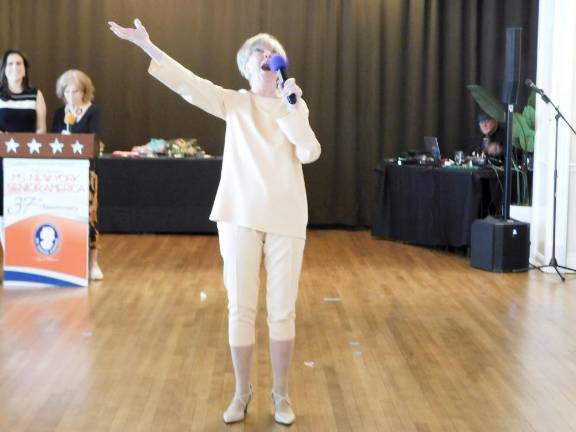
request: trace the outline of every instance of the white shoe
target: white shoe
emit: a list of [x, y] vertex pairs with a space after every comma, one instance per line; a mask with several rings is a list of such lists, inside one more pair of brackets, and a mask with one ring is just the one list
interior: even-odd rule
[[223, 419], [225, 423], [232, 423], [241, 421], [245, 419], [247, 412], [248, 406], [252, 398], [253, 394], [252, 386], [250, 384], [249, 392], [245, 394], [239, 395], [235, 395], [226, 410], [223, 414]]
[[273, 390], [271, 396], [275, 407], [274, 420], [278, 423], [285, 425], [290, 425], [294, 422], [296, 417], [294, 412], [291, 406], [291, 402], [288, 396], [283, 396], [276, 393]]
[[97, 281], [98, 281], [103, 279], [103, 275], [102, 271], [98, 265], [94, 265], [90, 270], [90, 280]]

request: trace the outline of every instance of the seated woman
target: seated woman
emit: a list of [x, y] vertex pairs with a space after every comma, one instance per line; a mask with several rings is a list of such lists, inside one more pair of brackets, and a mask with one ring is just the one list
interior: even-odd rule
[[[91, 80], [84, 72], [77, 70], [68, 70], [57, 79], [56, 92], [65, 105], [57, 109], [54, 115], [51, 131], [55, 133], [92, 133], [98, 136], [100, 132], [100, 112], [97, 106], [93, 104], [95, 89]], [[90, 280], [103, 280], [103, 274], [98, 263], [98, 232], [96, 227], [98, 202], [97, 197], [97, 190], [98, 180], [92, 165], [90, 172], [90, 250], [89, 258], [90, 268]]]

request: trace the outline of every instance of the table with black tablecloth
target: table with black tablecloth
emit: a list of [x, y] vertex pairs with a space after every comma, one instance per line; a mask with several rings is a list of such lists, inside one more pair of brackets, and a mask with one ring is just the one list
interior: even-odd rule
[[377, 182], [376, 211], [372, 231], [375, 236], [421, 245], [459, 247], [470, 245], [470, 230], [473, 220], [499, 212], [501, 184], [497, 174], [492, 169], [452, 169], [428, 166], [404, 165], [382, 162], [376, 170]]
[[222, 158], [197, 159], [161, 157], [157, 158], [118, 158], [105, 155], [96, 160], [96, 169], [99, 180], [99, 193], [98, 228], [102, 232], [143, 233], [193, 233], [216, 232], [216, 225], [208, 219], [216, 193], [221, 173]]

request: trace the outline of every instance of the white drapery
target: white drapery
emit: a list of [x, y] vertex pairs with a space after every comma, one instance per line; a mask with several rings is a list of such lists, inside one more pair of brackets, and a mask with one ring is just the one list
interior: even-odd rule
[[[541, 0], [539, 6], [539, 24], [536, 84], [545, 91], [572, 125], [576, 126], [576, 25], [576, 3], [572, 0]], [[552, 254], [553, 230], [553, 194], [555, 143], [555, 118], [556, 112], [553, 107], [538, 98], [536, 109], [536, 133], [534, 163], [532, 221], [531, 230], [531, 260], [539, 264], [548, 264]], [[560, 119], [558, 139], [558, 173], [556, 229], [556, 257], [560, 265], [576, 267], [576, 137], [564, 122]]]

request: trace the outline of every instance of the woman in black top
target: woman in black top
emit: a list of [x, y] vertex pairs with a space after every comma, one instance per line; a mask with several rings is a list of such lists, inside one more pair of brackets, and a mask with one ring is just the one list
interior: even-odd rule
[[[46, 105], [41, 91], [30, 86], [29, 81], [29, 62], [19, 50], [9, 49], [3, 55], [0, 67], [0, 132], [11, 132], [46, 133]], [[0, 192], [0, 217], [3, 213], [3, 194]], [[3, 182], [3, 173], [0, 169], [0, 186]], [[2, 158], [0, 158], [0, 164], [2, 164]]]
[[[84, 72], [77, 70], [68, 70], [59, 77], [56, 86], [56, 92], [59, 98], [66, 104], [57, 109], [54, 115], [51, 131], [55, 133], [91, 133], [98, 136], [100, 132], [100, 111], [92, 102], [95, 90], [94, 86], [90, 78]], [[97, 190], [98, 180], [95, 171], [91, 168], [90, 173], [90, 254], [90, 280], [101, 280], [103, 275], [98, 263], [98, 232], [96, 227], [97, 219]]]
[[9, 49], [3, 55], [0, 67], [0, 132], [15, 132], [46, 133], [46, 105], [41, 91], [30, 86], [29, 81], [29, 62], [19, 50]]

